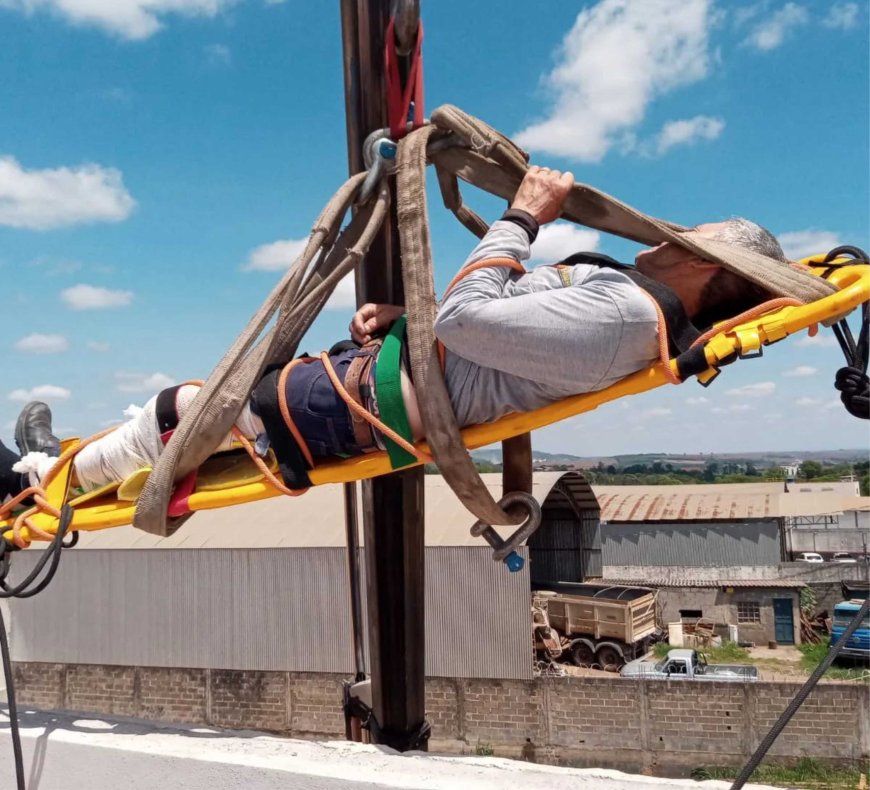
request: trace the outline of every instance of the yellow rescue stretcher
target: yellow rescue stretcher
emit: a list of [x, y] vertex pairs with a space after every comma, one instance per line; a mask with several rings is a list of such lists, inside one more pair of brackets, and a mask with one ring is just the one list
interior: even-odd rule
[[[782, 307], [730, 327], [728, 321], [702, 338], [708, 370], [696, 377], [706, 385], [718, 374], [720, 366], [741, 357], [755, 356], [766, 346], [803, 331], [815, 332], [819, 324], [839, 319], [870, 299], [870, 266], [843, 259], [824, 264], [822, 255], [803, 260], [815, 274], [826, 277], [839, 290], [810, 304]], [[141, 470], [125, 481], [77, 496], [71, 486], [73, 459], [53, 470], [54, 477], [45, 488], [47, 506], [28, 517], [35, 530], [19, 525], [16, 543], [24, 547], [32, 540], [47, 539], [36, 532], [56, 534], [61, 506], [68, 504], [74, 512], [70, 530], [95, 530], [131, 524], [136, 506], [135, 497], [149, 471]], [[668, 365], [658, 362], [601, 391], [574, 396], [530, 412], [510, 414], [494, 422], [465, 428], [461, 433], [468, 450], [498, 442], [592, 410], [605, 403], [647, 391], [677, 380], [677, 363], [672, 359]], [[253, 464], [246, 453], [233, 451], [212, 456], [198, 471], [195, 488], [186, 496], [185, 506], [191, 512], [220, 508], [264, 499], [282, 494]], [[377, 477], [394, 471], [385, 452], [376, 452], [357, 457], [320, 461], [308, 474], [313, 485], [350, 482]], [[0, 520], [0, 535], [12, 542], [14, 515]], [[67, 439], [62, 446], [64, 451], [76, 446], [79, 439]], [[428, 455], [425, 442], [417, 446]]]

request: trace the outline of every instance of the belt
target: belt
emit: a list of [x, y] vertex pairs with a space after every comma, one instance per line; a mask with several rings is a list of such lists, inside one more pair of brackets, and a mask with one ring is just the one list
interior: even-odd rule
[[[363, 408], [367, 408], [366, 400], [362, 391], [370, 377], [371, 368], [382, 342], [378, 340], [366, 346], [360, 354], [352, 359], [345, 375], [344, 386], [351, 398]], [[372, 427], [363, 419], [350, 411], [355, 442], [363, 453], [371, 452], [378, 449], [373, 433]]]

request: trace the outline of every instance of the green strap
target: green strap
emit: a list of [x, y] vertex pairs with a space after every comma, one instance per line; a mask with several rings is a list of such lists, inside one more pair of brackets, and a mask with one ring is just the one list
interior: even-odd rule
[[[381, 420], [400, 436], [412, 444], [413, 438], [401, 390], [401, 353], [407, 317], [402, 316], [394, 324], [384, 339], [377, 359], [375, 381], [377, 403]], [[383, 439], [393, 470], [405, 466], [417, 461], [415, 457], [384, 435]]]

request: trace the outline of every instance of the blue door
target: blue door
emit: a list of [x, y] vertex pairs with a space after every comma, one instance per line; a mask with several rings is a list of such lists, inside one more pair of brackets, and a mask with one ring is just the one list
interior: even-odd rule
[[775, 623], [775, 639], [780, 644], [794, 644], [794, 636], [793, 603], [791, 599], [773, 599], [773, 603]]

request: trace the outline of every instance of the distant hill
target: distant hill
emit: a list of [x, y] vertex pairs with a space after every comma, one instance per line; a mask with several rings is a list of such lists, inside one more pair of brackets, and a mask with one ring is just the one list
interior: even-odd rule
[[[551, 453], [534, 450], [533, 457], [536, 463], [550, 465], [566, 464], [581, 467], [594, 467], [601, 463], [605, 466], [625, 467], [637, 464], [669, 463], [676, 467], [702, 467], [711, 462], [751, 463], [757, 467], [788, 465], [807, 460], [833, 464], [867, 460], [867, 449], [835, 449], [818, 451], [800, 450], [730, 453], [690, 454], [651, 453], [608, 456], [579, 456], [567, 453]], [[471, 451], [475, 461], [501, 464], [502, 458], [500, 446]]]

